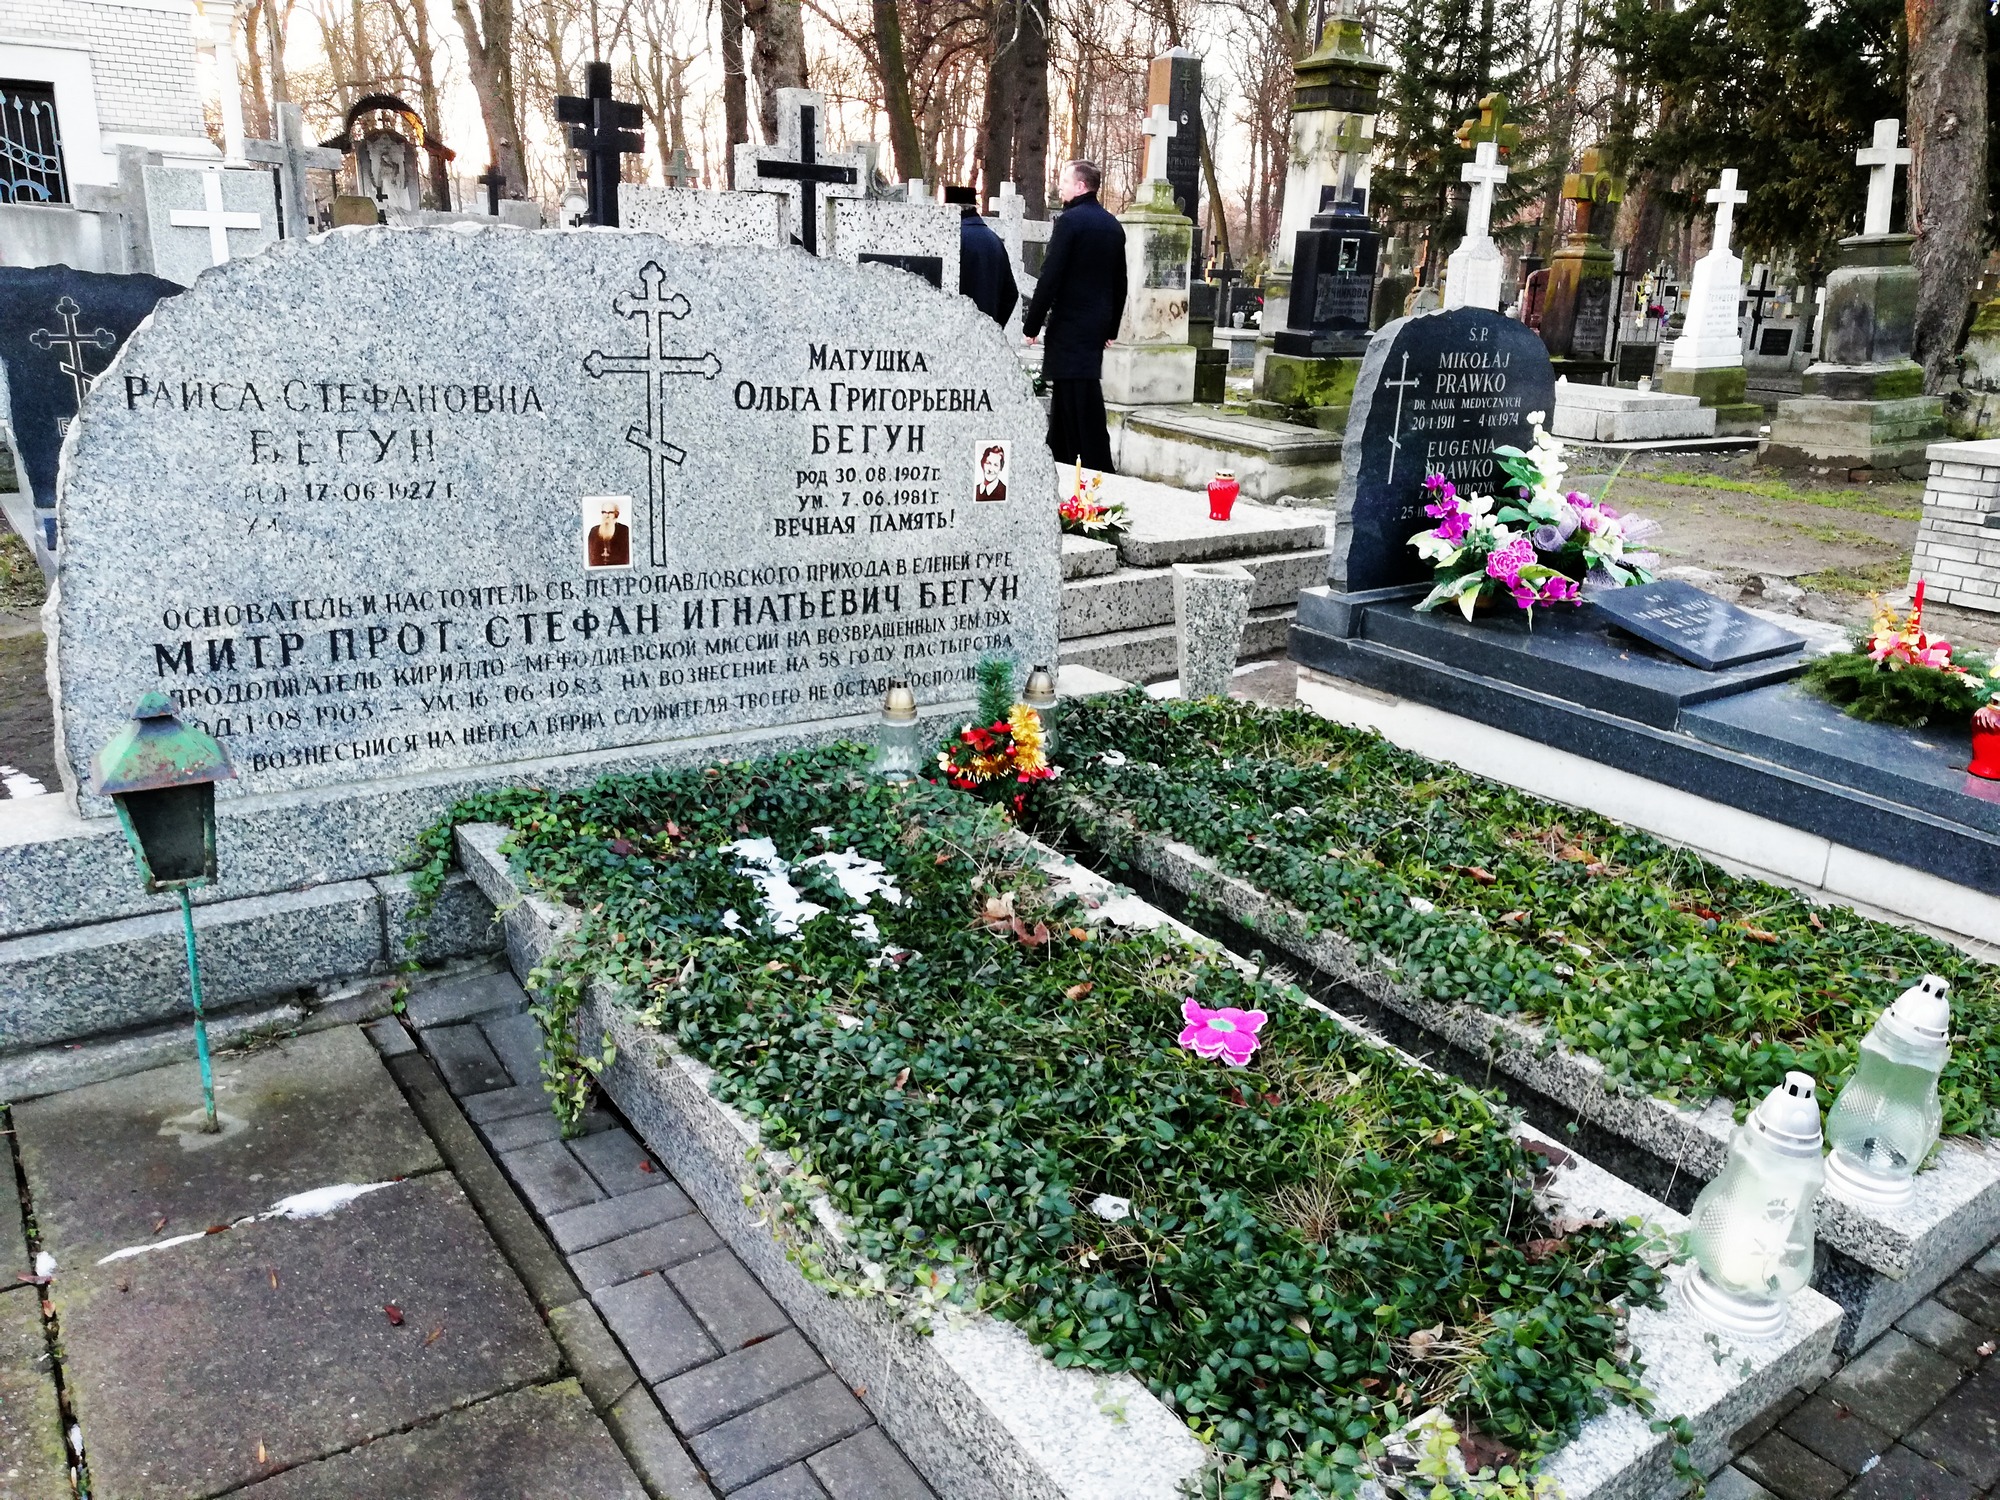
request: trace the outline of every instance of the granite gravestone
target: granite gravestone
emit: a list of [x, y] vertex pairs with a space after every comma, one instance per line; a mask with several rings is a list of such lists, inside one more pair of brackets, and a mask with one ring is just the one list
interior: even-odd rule
[[[680, 245], [643, 233], [541, 235], [458, 229], [342, 231], [210, 274], [135, 336], [86, 402], [65, 454], [61, 500], [68, 535], [53, 651], [66, 779], [73, 785], [143, 691], [161, 690], [224, 742], [240, 774], [225, 795], [362, 783], [867, 713], [898, 675], [928, 704], [968, 699], [982, 653], [1054, 659], [1060, 550], [1042, 415], [999, 330], [969, 302], [890, 273], [781, 250]], [[975, 481], [998, 446], [1006, 499], [975, 501]], [[339, 319], [299, 320], [297, 308], [341, 305]]]
[[182, 292], [180, 284], [153, 276], [102, 274], [53, 266], [30, 268], [0, 268], [0, 361], [5, 367], [13, 441], [35, 513], [35, 547], [45, 556], [57, 549], [56, 484], [60, 446], [82, 398], [132, 332], [161, 299]]
[[848, 262], [884, 264], [920, 277], [935, 287], [957, 290], [960, 266], [960, 211], [956, 206], [925, 202], [910, 203], [875, 199], [835, 199], [830, 204], [832, 258]]
[[1328, 577], [1335, 590], [1350, 593], [1430, 582], [1433, 570], [1408, 543], [1431, 522], [1423, 513], [1423, 480], [1440, 471], [1463, 491], [1490, 493], [1503, 477], [1492, 452], [1498, 445], [1529, 446], [1532, 416], [1553, 410], [1554, 381], [1547, 353], [1539, 338], [1523, 324], [1486, 309], [1470, 307], [1398, 318], [1373, 336], [1358, 379], [1345, 434], [1343, 476], [1336, 500], [1336, 530]]
[[1650, 584], [1591, 591], [1589, 601], [1615, 626], [1704, 670], [1716, 671], [1804, 649], [1805, 639], [1680, 580], [1657, 580]]

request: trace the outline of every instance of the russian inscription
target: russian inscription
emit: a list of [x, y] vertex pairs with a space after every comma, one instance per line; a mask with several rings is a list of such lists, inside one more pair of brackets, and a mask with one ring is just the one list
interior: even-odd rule
[[[988, 440], [1014, 442], [1022, 497], [1053, 492], [1034, 403], [991, 327], [967, 304], [794, 252], [666, 247], [644, 235], [548, 237], [387, 230], [342, 236], [244, 273], [231, 267], [169, 306], [89, 399], [64, 474], [66, 556], [56, 650], [66, 757], [76, 777], [144, 690], [160, 688], [225, 743], [249, 793], [550, 756], [855, 713], [878, 702], [891, 676], [905, 676], [926, 703], [968, 697], [980, 654], [1053, 655], [1059, 545], [1048, 506], [973, 504], [973, 477], [947, 458]], [[304, 326], [276, 309], [345, 304], [344, 322]], [[394, 291], [361, 309], [336, 289], [364, 283]], [[451, 311], [450, 287], [481, 286], [478, 306]]]

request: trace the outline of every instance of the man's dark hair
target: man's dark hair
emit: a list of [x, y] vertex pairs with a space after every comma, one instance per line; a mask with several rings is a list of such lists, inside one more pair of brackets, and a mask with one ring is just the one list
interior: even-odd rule
[[1095, 164], [1086, 160], [1076, 160], [1067, 164], [1068, 170], [1073, 171], [1087, 191], [1094, 194], [1098, 191], [1101, 183], [1101, 171]]

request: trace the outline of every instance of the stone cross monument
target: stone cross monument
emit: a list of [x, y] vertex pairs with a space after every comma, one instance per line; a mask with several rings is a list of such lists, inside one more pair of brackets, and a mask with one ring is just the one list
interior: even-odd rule
[[1497, 311], [1500, 307], [1502, 259], [1490, 231], [1493, 194], [1509, 175], [1509, 169], [1498, 161], [1499, 146], [1492, 139], [1477, 142], [1474, 161], [1461, 166], [1461, 180], [1471, 185], [1467, 208], [1466, 235], [1448, 261], [1444, 303], [1446, 309], [1472, 305]]
[[1748, 194], [1738, 187], [1738, 171], [1723, 169], [1718, 186], [1706, 192], [1706, 202], [1717, 206], [1711, 248], [1695, 265], [1684, 309], [1683, 331], [1673, 344], [1669, 367], [1661, 376], [1661, 388], [1671, 394], [1695, 396], [1716, 411], [1718, 435], [1756, 435], [1764, 419], [1762, 407], [1745, 399], [1747, 378], [1738, 312], [1742, 296], [1742, 262], [1732, 247], [1734, 209], [1748, 202]]
[[1911, 163], [1913, 153], [1907, 148], [1898, 146], [1901, 129], [1901, 122], [1892, 118], [1875, 121], [1872, 145], [1856, 151], [1855, 163], [1871, 169], [1862, 234], [1866, 237], [1886, 236], [1890, 233], [1896, 168]]
[[785, 194], [790, 202], [786, 228], [792, 239], [812, 254], [823, 255], [831, 247], [822, 245], [822, 211], [827, 198], [862, 198], [866, 196], [867, 153], [859, 148], [831, 154], [825, 150], [822, 135], [823, 95], [811, 90], [780, 89], [779, 94], [779, 140], [775, 148], [762, 148], [746, 142], [735, 147], [736, 184], [739, 189], [757, 189]]

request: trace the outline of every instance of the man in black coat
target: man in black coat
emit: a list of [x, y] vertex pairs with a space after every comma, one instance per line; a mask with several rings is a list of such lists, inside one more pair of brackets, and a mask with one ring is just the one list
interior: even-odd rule
[[1003, 328], [1018, 301], [1018, 290], [1004, 244], [978, 211], [976, 191], [970, 186], [946, 186], [945, 202], [961, 206], [960, 242], [961, 264], [959, 291]]
[[1038, 285], [1024, 315], [1023, 330], [1033, 340], [1047, 326], [1042, 374], [1052, 390], [1048, 445], [1059, 463], [1078, 461], [1094, 470], [1111, 471], [1112, 463], [1101, 386], [1102, 351], [1119, 329], [1126, 293], [1125, 243], [1122, 226], [1096, 199], [1101, 175], [1094, 164], [1077, 160], [1064, 166], [1057, 190], [1065, 208], [1054, 224]]

